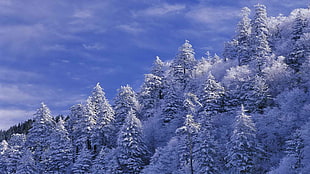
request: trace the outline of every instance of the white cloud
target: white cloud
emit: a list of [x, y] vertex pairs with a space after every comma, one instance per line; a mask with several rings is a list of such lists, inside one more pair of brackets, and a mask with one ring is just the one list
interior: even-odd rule
[[26, 121], [27, 120], [33, 117], [33, 115], [35, 112], [36, 111], [31, 111], [16, 109], [0, 109], [0, 118], [1, 120], [0, 125], [0, 129], [5, 130], [14, 125], [20, 122]]
[[194, 8], [186, 14], [187, 18], [194, 20], [194, 21], [203, 23], [208, 24], [218, 24], [227, 20], [229, 20], [238, 17], [239, 13], [240, 13], [240, 9], [238, 9], [227, 7], [219, 7], [215, 8], [207, 7], [201, 7], [197, 8]]
[[164, 3], [159, 6], [154, 6], [138, 12], [137, 14], [140, 16], [146, 16], [144, 15], [151, 16], [162, 16], [171, 13], [176, 13], [181, 11], [185, 9], [187, 7], [183, 4], [170, 4]]
[[0, 97], [0, 103], [20, 104], [24, 103], [25, 105], [28, 103], [38, 99], [38, 98], [28, 93], [23, 89], [19, 86], [12, 84], [0, 84], [0, 92], [1, 90]]
[[9, 69], [5, 67], [1, 67], [0, 65], [0, 79], [1, 81], [12, 82], [21, 82], [31, 80], [35, 80], [41, 78], [41, 76], [40, 75], [33, 72], [23, 71], [24, 70]]
[[117, 26], [117, 28], [124, 31], [132, 34], [136, 34], [140, 33], [144, 31], [144, 29], [139, 26], [140, 25], [133, 23], [135, 24], [124, 24]]
[[55, 45], [51, 45], [43, 46], [43, 50], [50, 51], [67, 51], [68, 49], [64, 46], [66, 45], [56, 44]]
[[87, 50], [101, 50], [105, 49], [105, 46], [103, 44], [99, 43], [95, 43], [93, 44], [83, 44], [82, 46]]
[[73, 17], [82, 19], [86, 19], [92, 17], [92, 13], [88, 10], [78, 10], [80, 11], [76, 11], [73, 15]]

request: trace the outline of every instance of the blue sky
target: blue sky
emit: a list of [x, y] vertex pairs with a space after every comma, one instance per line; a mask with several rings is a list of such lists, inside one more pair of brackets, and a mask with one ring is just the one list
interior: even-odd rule
[[52, 115], [66, 114], [71, 106], [84, 101], [98, 81], [104, 89], [108, 98], [112, 100], [120, 86], [128, 84], [138, 89], [143, 79], [143, 74], [148, 73], [150, 67], [157, 56], [164, 60], [171, 60], [175, 55], [178, 48], [186, 39], [190, 40], [196, 52], [196, 58], [200, 58], [207, 51], [221, 55], [224, 41], [227, 41], [233, 37], [235, 28], [238, 21], [241, 8], [245, 6], [252, 8], [254, 4], [261, 3], [266, 5], [269, 16], [274, 16], [280, 13], [287, 15], [295, 8], [304, 8], [308, 6], [308, 0], [293, 1], [289, 0], [263, 0], [259, 1], [245, 0], [190, 0], [130, 0], [126, 1], [114, 0], [77, 0], [73, 1], [57, 0], [0, 0], [0, 129], [6, 129], [10, 126], [33, 117], [33, 114], [42, 102], [46, 103], [52, 111]]

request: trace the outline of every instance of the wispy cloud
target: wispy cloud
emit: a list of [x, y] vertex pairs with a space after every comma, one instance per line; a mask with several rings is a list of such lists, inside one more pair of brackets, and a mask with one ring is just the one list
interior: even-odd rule
[[134, 24], [122, 24], [116, 27], [117, 28], [128, 33], [135, 34], [142, 33], [140, 32], [146, 31], [136, 23], [132, 23]]
[[1, 84], [0, 87], [0, 92], [1, 90], [0, 97], [0, 103], [12, 104], [16, 104], [29, 103], [33, 102], [33, 101], [38, 99], [37, 97], [33, 96], [20, 87], [20, 86], [12, 84]]
[[149, 16], [161, 16], [169, 14], [178, 13], [185, 9], [187, 7], [183, 4], [175, 4], [161, 3], [163, 4], [158, 4], [160, 5], [150, 7], [144, 10], [142, 10], [137, 13], [138, 15]]
[[35, 111], [29, 111], [17, 109], [0, 109], [0, 118], [1, 120], [0, 125], [0, 129], [5, 130], [7, 129], [11, 126], [17, 123], [25, 121], [28, 119], [32, 118]]
[[94, 43], [90, 44], [84, 44], [82, 45], [84, 49], [85, 48], [87, 50], [101, 50], [105, 49], [105, 45], [101, 43]]
[[80, 10], [76, 11], [73, 15], [73, 17], [78, 18], [85, 19], [89, 18], [93, 16], [91, 12], [92, 11], [86, 10]]
[[40, 75], [36, 73], [27, 71], [19, 70], [11, 68], [4, 67], [0, 66], [0, 80], [3, 82], [10, 82], [10, 83], [14, 82], [18, 82], [20, 83], [25, 82], [31, 80], [36, 80], [42, 77]]
[[238, 9], [227, 7], [219, 7], [215, 8], [207, 7], [197, 7], [199, 8], [194, 8], [186, 14], [186, 17], [200, 23], [209, 24], [213, 25], [214, 24], [218, 24], [222, 22], [224, 22], [233, 18], [239, 17], [238, 16], [240, 12], [240, 9]]

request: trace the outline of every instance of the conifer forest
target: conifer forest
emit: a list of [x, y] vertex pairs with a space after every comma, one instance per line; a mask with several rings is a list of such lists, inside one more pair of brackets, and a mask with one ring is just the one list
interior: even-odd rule
[[157, 56], [149, 73], [145, 74], [145, 78], [138, 91], [128, 85], [120, 87], [115, 98], [111, 102], [105, 97], [104, 84], [96, 84], [85, 102], [73, 105], [68, 115], [55, 117], [44, 103], [38, 108], [32, 120], [14, 127], [8, 132], [0, 131], [0, 174], [7, 174], [163, 174], [285, 174], [310, 173], [310, 8], [295, 9], [287, 16], [280, 15], [276, 17], [268, 16], [264, 5], [258, 4], [251, 8], [244, 7], [241, 11], [241, 18], [236, 27], [236, 32], [230, 41], [226, 41], [223, 53], [216, 55], [207, 54], [201, 58], [195, 57], [194, 46], [187, 40], [178, 48], [176, 56], [169, 61], [163, 61]]

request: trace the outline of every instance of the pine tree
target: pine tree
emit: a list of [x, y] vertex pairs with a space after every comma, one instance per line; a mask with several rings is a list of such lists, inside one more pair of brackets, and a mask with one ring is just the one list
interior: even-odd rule
[[106, 147], [103, 147], [100, 152], [97, 156], [93, 163], [91, 171], [92, 171], [92, 174], [110, 173], [112, 173], [112, 171], [109, 171], [109, 168], [112, 168], [111, 161], [115, 160], [113, 159], [109, 159], [113, 151], [113, 150]]
[[2, 140], [2, 142], [0, 144], [0, 169], [3, 173], [6, 173], [7, 171], [7, 158], [8, 144], [6, 140]]
[[266, 65], [271, 55], [271, 50], [268, 41], [269, 32], [267, 24], [267, 17], [266, 6], [259, 4], [255, 6], [255, 13], [252, 26], [252, 47], [253, 65], [252, 65], [255, 70], [260, 74], [262, 70]]
[[179, 145], [180, 146], [179, 150], [180, 150], [179, 154], [180, 162], [180, 167], [181, 165], [180, 171], [189, 171], [189, 173], [193, 174], [194, 172], [194, 168], [193, 164], [194, 158], [193, 152], [194, 148], [194, 144], [196, 136], [200, 128], [199, 124], [195, 122], [192, 115], [187, 115], [183, 126], [179, 128], [178, 128], [176, 132], [180, 142]]
[[135, 115], [133, 111], [130, 111], [127, 116], [125, 122], [122, 127], [119, 133], [117, 144], [117, 153], [118, 151], [117, 158], [119, 166], [119, 167], [123, 173], [129, 173], [136, 174], [140, 172], [146, 164], [148, 164], [149, 153], [143, 139], [142, 126], [140, 121]]
[[188, 40], [186, 40], [184, 44], [179, 48], [179, 51], [176, 57], [173, 61], [171, 65], [172, 71], [172, 76], [175, 81], [176, 81], [179, 88], [184, 89], [186, 88], [186, 84], [189, 82], [192, 77], [193, 79], [193, 72], [197, 63], [197, 62], [194, 55], [195, 55], [194, 50]]
[[220, 173], [220, 170], [218, 146], [217, 142], [216, 142], [212, 131], [212, 127], [213, 127], [211, 119], [211, 115], [204, 111], [199, 115], [203, 115], [204, 119], [200, 124], [201, 124], [201, 126], [200, 130], [197, 134], [197, 139], [194, 145], [194, 160], [195, 158], [194, 165], [195, 171], [200, 174], [213, 174]]
[[39, 108], [35, 114], [35, 120], [32, 125], [32, 127], [29, 131], [28, 135], [27, 136], [26, 146], [34, 153], [33, 157], [35, 161], [38, 165], [40, 172], [44, 171], [46, 167], [45, 162], [45, 158], [43, 155], [45, 151], [49, 148], [50, 144], [48, 143], [50, 138], [50, 136], [55, 128], [56, 123], [55, 122], [52, 117], [49, 109], [46, 105], [42, 103], [40, 108]]
[[6, 153], [7, 153], [6, 164], [8, 174], [9, 173], [16, 173], [18, 165], [18, 162], [21, 160], [22, 156], [22, 152], [25, 144], [26, 138], [26, 136], [22, 134], [13, 134], [11, 138], [8, 143], [9, 143], [9, 147]]
[[72, 116], [76, 120], [74, 125], [73, 126], [73, 131], [70, 137], [74, 137], [72, 141], [75, 148], [75, 152], [74, 156], [79, 153], [82, 149], [84, 147], [88, 147], [86, 148], [91, 149], [91, 134], [94, 128], [95, 122], [94, 118], [93, 120], [93, 115], [90, 110], [86, 109], [83, 105], [79, 104], [72, 107], [71, 108], [71, 112], [70, 116]]
[[238, 43], [237, 48], [237, 56], [239, 64], [240, 65], [247, 65], [250, 63], [251, 59], [249, 52], [251, 51], [250, 45], [251, 29], [251, 21], [249, 17], [249, 15], [251, 11], [249, 8], [245, 7], [242, 10], [242, 18], [240, 22], [238, 24], [237, 34], [236, 39]]
[[165, 77], [164, 76], [164, 64], [161, 59], [157, 56], [156, 55], [156, 60], [154, 61], [153, 66], [151, 71], [151, 75], [152, 74], [161, 78]]
[[291, 167], [294, 171], [300, 171], [302, 167], [303, 169], [302, 162], [302, 161], [304, 157], [304, 152], [303, 152], [305, 144], [304, 145], [304, 140], [302, 136], [302, 133], [300, 129], [296, 130], [290, 138], [290, 139], [286, 141], [287, 146], [286, 151], [287, 155], [295, 160]]
[[92, 114], [95, 122], [94, 128], [92, 134], [92, 145], [94, 149], [93, 149], [96, 154], [100, 152], [101, 147], [105, 145], [111, 145], [109, 140], [112, 133], [112, 124], [114, 121], [114, 111], [105, 96], [105, 94], [98, 82], [96, 86], [95, 86], [91, 96], [87, 99], [86, 109], [90, 111], [87, 111]]
[[268, 86], [264, 77], [257, 75], [256, 75], [253, 80], [252, 85], [251, 96], [249, 99], [249, 100], [251, 104], [248, 104], [247, 106], [252, 112], [256, 112], [263, 113], [264, 108], [266, 108], [270, 99], [269, 90], [269, 86]]
[[17, 169], [16, 173], [19, 174], [33, 174], [38, 173], [38, 171], [36, 167], [32, 152], [27, 148], [25, 148], [22, 153], [22, 155], [20, 161], [18, 161]]
[[305, 49], [301, 41], [301, 39], [303, 35], [303, 31], [305, 27], [305, 20], [300, 10], [299, 10], [293, 22], [293, 30], [291, 34], [292, 46], [292, 50], [288, 57], [287, 56], [286, 62], [291, 68], [295, 70], [295, 72], [299, 72], [300, 71], [300, 67], [305, 61]]
[[[163, 118], [162, 118], [164, 123], [170, 123], [171, 121], [175, 121], [176, 118], [177, 120], [176, 122], [179, 124], [183, 124], [183, 120], [179, 118], [181, 114], [184, 109], [183, 105], [184, 97], [184, 92], [183, 94], [180, 90], [179, 92], [172, 84], [170, 85], [165, 87], [164, 92], [164, 96], [162, 108]], [[179, 120], [182, 120], [180, 123]], [[180, 125], [178, 125], [179, 128]], [[175, 131], [174, 129], [173, 132]]]
[[53, 172], [64, 173], [65, 173], [68, 167], [72, 162], [72, 146], [71, 141], [69, 138], [68, 133], [64, 126], [64, 121], [60, 118], [57, 124], [56, 128], [51, 135], [51, 139], [49, 140], [50, 146], [46, 153], [47, 159], [47, 171]]
[[118, 93], [115, 99], [113, 109], [114, 107], [115, 113], [115, 123], [116, 123], [115, 127], [119, 129], [125, 122], [125, 120], [130, 111], [132, 111], [137, 112], [139, 109], [139, 105], [136, 94], [133, 90], [129, 85], [125, 86], [121, 86], [121, 87], [118, 91]]
[[229, 60], [233, 60], [238, 58], [238, 40], [234, 39], [231, 39], [233, 40], [224, 43], [224, 47], [223, 56], [224, 58]]
[[[301, 139], [303, 140], [302, 142], [304, 146], [302, 150], [303, 157], [301, 161], [301, 165], [303, 168], [301, 169], [301, 173], [309, 173], [310, 171], [310, 166], [308, 165], [310, 161], [310, 135], [309, 137], [310, 131], [310, 123], [309, 120], [306, 124], [301, 127]], [[298, 147], [297, 145], [296, 147]]]
[[224, 110], [228, 111], [233, 110], [234, 110], [239, 106], [244, 103], [248, 105], [252, 105], [251, 104], [248, 100], [250, 92], [252, 88], [251, 81], [253, 79], [253, 75], [248, 65], [245, 66], [241, 66], [233, 67], [228, 70], [226, 75], [223, 80], [226, 89], [227, 89], [225, 97], [225, 106]]
[[150, 164], [141, 172], [144, 174], [158, 174], [162, 173], [173, 174], [180, 174], [178, 170], [176, 169], [180, 168], [179, 159], [178, 141], [176, 137], [173, 137], [167, 144], [166, 146], [157, 148], [155, 154], [152, 156]]
[[202, 87], [199, 94], [200, 94], [199, 99], [200, 97], [200, 103], [201, 103], [204, 110], [212, 115], [222, 112], [224, 108], [223, 107], [224, 101], [223, 101], [225, 93], [225, 89], [224, 88], [220, 83], [216, 81], [213, 75], [212, 75], [210, 71], [208, 77], [204, 82], [202, 85]]
[[89, 151], [87, 147], [83, 147], [79, 154], [78, 155], [76, 162], [73, 164], [72, 169], [73, 174], [90, 174], [91, 172], [92, 158], [91, 152]]
[[263, 152], [259, 145], [257, 141], [256, 134], [256, 129], [255, 125], [252, 120], [251, 116], [246, 115], [242, 105], [241, 111], [236, 117], [233, 127], [234, 129], [232, 134], [230, 138], [230, 142], [228, 144], [228, 153], [226, 158], [227, 162], [227, 166], [233, 171], [230, 172], [245, 173], [251, 173], [256, 172], [261, 173], [256, 167], [259, 158], [262, 158], [262, 154]]
[[154, 116], [155, 110], [156, 109], [159, 107], [160, 101], [163, 97], [162, 90], [163, 87], [162, 78], [158, 76], [151, 74], [146, 74], [145, 77], [145, 79], [138, 97], [139, 103], [141, 103], [141, 111], [140, 109], [141, 120], [146, 120], [149, 118]]

